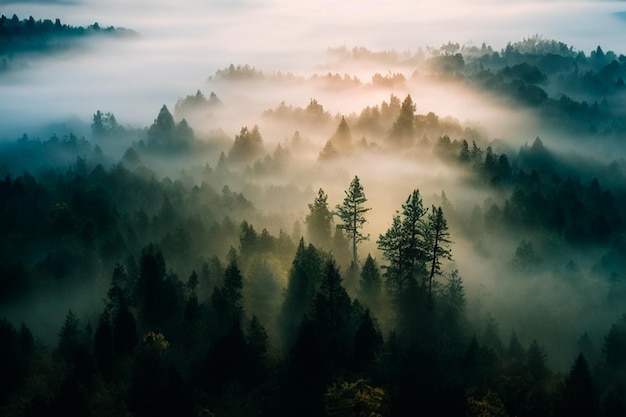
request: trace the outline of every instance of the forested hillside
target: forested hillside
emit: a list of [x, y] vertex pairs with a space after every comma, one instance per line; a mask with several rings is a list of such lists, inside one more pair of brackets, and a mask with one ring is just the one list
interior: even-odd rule
[[[325, 68], [306, 74], [264, 71], [249, 65], [229, 65], [210, 75], [197, 91], [168, 104], [154, 103], [155, 121], [144, 127], [123, 122], [130, 116], [96, 108], [88, 111], [90, 136], [53, 130], [47, 137], [24, 136], [0, 143], [0, 365], [0, 414], [4, 416], [71, 415], [90, 416], [620, 416], [626, 414], [626, 261], [626, 164], [622, 153], [626, 132], [624, 108], [626, 57], [599, 47], [588, 55], [559, 42], [536, 37], [508, 45], [504, 50], [452, 44], [405, 53], [341, 47], [327, 50]], [[68, 36], [110, 29], [79, 29], [46, 22], [18, 21], [2, 17], [3, 48], [34, 48], [30, 33], [58, 28]], [[440, 93], [464, 96], [464, 111], [480, 101], [488, 111], [478, 121], [452, 115]]]
[[138, 34], [129, 29], [109, 27], [101, 27], [97, 22], [87, 27], [64, 25], [58, 17], [54, 22], [50, 19], [36, 20], [31, 16], [27, 19], [21, 19], [15, 14], [10, 18], [2, 14], [0, 18], [0, 73], [27, 67], [31, 64], [33, 60], [41, 57], [70, 51], [81, 46], [81, 40], [99, 35], [122, 38], [136, 37]]

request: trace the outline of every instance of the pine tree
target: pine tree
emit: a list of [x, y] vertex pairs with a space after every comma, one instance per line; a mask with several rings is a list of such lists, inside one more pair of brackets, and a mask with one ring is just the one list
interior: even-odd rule
[[433, 206], [431, 212], [428, 217], [428, 231], [427, 240], [428, 258], [430, 263], [429, 284], [429, 296], [432, 297], [432, 285], [435, 274], [441, 274], [441, 263], [442, 259], [452, 260], [452, 253], [450, 247], [452, 243], [448, 229], [447, 222], [443, 214], [441, 207], [436, 208]]
[[318, 194], [313, 203], [308, 205], [310, 212], [306, 217], [307, 230], [309, 238], [314, 245], [325, 248], [329, 247], [331, 241], [332, 215], [328, 207], [327, 196], [323, 189], [319, 188]]
[[383, 252], [383, 257], [388, 261], [388, 265], [384, 266], [386, 270], [385, 277], [392, 294], [399, 295], [415, 282], [417, 275], [426, 275], [425, 264], [430, 252], [427, 245], [427, 226], [423, 218], [426, 213], [418, 190], [414, 190], [402, 205], [402, 213], [395, 213], [391, 226], [386, 233], [380, 236], [377, 242], [378, 246]]
[[377, 264], [370, 254], [368, 254], [360, 274], [359, 287], [359, 295], [362, 301], [368, 306], [375, 309], [378, 305], [381, 289], [381, 275]]
[[415, 135], [414, 114], [416, 107], [412, 100], [411, 96], [407, 95], [401, 106], [399, 115], [397, 119], [394, 123], [389, 136], [398, 144], [404, 146], [414, 139]]
[[342, 222], [341, 226], [347, 233], [352, 242], [353, 262], [358, 263], [357, 248], [361, 242], [369, 239], [369, 236], [363, 235], [361, 230], [365, 224], [366, 220], [364, 216], [370, 209], [365, 207], [366, 198], [358, 176], [355, 176], [349, 187], [345, 192], [346, 196], [342, 204], [336, 206], [337, 214], [340, 218]]

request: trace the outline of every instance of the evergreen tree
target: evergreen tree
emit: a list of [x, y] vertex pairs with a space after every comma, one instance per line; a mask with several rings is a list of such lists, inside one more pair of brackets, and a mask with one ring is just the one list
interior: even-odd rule
[[441, 263], [442, 259], [452, 260], [452, 255], [450, 247], [452, 243], [448, 229], [447, 222], [443, 214], [441, 207], [436, 208], [433, 206], [431, 212], [428, 217], [427, 241], [428, 259], [430, 263], [430, 269], [428, 283], [429, 293], [429, 297], [432, 297], [432, 287], [435, 274], [441, 274]]
[[377, 241], [378, 246], [383, 252], [383, 257], [388, 261], [388, 265], [384, 266], [386, 270], [385, 276], [390, 290], [392, 294], [399, 295], [414, 283], [417, 276], [425, 274], [425, 262], [430, 251], [427, 245], [427, 230], [423, 217], [426, 213], [418, 190], [414, 190], [402, 205], [402, 212], [394, 215], [391, 227]]
[[365, 224], [366, 220], [364, 216], [370, 209], [365, 207], [366, 198], [358, 176], [355, 176], [349, 187], [345, 192], [346, 196], [342, 204], [336, 207], [338, 215], [342, 222], [341, 228], [347, 231], [348, 236], [352, 244], [353, 262], [358, 263], [357, 250], [358, 245], [363, 241], [369, 239], [369, 236], [364, 235], [361, 230]]
[[376, 262], [369, 253], [361, 271], [359, 283], [359, 296], [363, 303], [373, 309], [378, 307], [382, 284], [380, 272], [379, 268]]
[[390, 138], [395, 141], [395, 143], [401, 146], [405, 146], [410, 144], [414, 140], [415, 134], [414, 114], [416, 107], [412, 100], [411, 96], [407, 95], [401, 106], [399, 115], [397, 119], [394, 123], [390, 133]]
[[110, 321], [109, 313], [106, 308], [99, 320], [98, 326], [94, 335], [93, 347], [96, 364], [103, 375], [107, 375], [109, 372], [113, 363], [113, 330]]
[[310, 212], [306, 217], [307, 232], [310, 240], [315, 245], [324, 248], [329, 248], [331, 240], [332, 218], [332, 214], [328, 207], [327, 196], [323, 189], [319, 188], [318, 194], [313, 203], [308, 205]]
[[384, 234], [380, 235], [377, 243], [379, 249], [383, 251], [383, 257], [387, 260], [388, 264], [384, 266], [385, 272], [386, 283], [390, 293], [397, 296], [403, 293], [410, 285], [410, 279], [406, 271], [407, 256], [404, 235], [402, 225], [402, 221], [400, 215], [396, 212], [393, 218], [392, 225]]
[[303, 238], [301, 239], [296, 251], [289, 274], [285, 297], [279, 316], [279, 325], [283, 342], [283, 346], [287, 351], [295, 337], [301, 322], [305, 315], [310, 313], [316, 291], [321, 280], [322, 270], [322, 260], [316, 248], [312, 245], [305, 246]]
[[339, 152], [345, 152], [350, 150], [352, 146], [352, 137], [350, 129], [343, 115], [337, 129], [330, 140], [330, 141]]
[[422, 216], [426, 214], [419, 191], [415, 189], [402, 206], [402, 213], [403, 217], [402, 226], [402, 231], [404, 236], [406, 251], [407, 270], [409, 281], [413, 281], [417, 275], [423, 273], [427, 251], [423, 246], [426, 240], [425, 224]]
[[370, 310], [366, 309], [360, 319], [360, 322], [355, 334], [352, 358], [354, 370], [357, 372], [363, 372], [372, 367], [383, 344], [383, 339], [379, 329], [377, 327], [374, 319], [371, 315]]
[[597, 415], [598, 411], [597, 399], [595, 394], [593, 380], [587, 362], [582, 354], [579, 354], [574, 363], [565, 382], [562, 398], [562, 406], [561, 415], [571, 417], [593, 417]]

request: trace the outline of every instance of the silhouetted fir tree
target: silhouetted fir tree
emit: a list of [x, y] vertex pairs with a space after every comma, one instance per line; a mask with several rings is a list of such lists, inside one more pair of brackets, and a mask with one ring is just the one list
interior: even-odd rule
[[326, 262], [320, 283], [319, 290], [316, 295], [313, 313], [313, 321], [323, 329], [328, 330], [330, 334], [337, 333], [344, 333], [347, 328], [350, 318], [351, 303], [348, 294], [342, 284], [342, 279], [335, 261], [332, 259]]
[[529, 372], [535, 383], [540, 384], [548, 377], [549, 373], [548, 369], [546, 365], [546, 355], [543, 349], [539, 345], [536, 340], [532, 340], [527, 353], [527, 368]]
[[437, 331], [440, 337], [446, 341], [451, 347], [455, 347], [464, 340], [466, 330], [468, 327], [465, 317], [465, 310], [466, 302], [463, 281], [456, 270], [449, 275], [447, 282], [441, 291], [438, 310], [440, 318], [438, 325], [439, 329]]
[[195, 322], [200, 319], [201, 313], [197, 295], [196, 293], [196, 289], [199, 283], [198, 276], [194, 269], [188, 280], [186, 285], [188, 293], [188, 298], [185, 307], [183, 315], [185, 321], [189, 323]]
[[392, 226], [383, 234], [379, 236], [377, 243], [379, 249], [383, 251], [383, 256], [387, 261], [389, 265], [383, 265], [384, 272], [384, 276], [386, 280], [386, 285], [390, 293], [395, 296], [399, 296], [404, 293], [411, 284], [411, 277], [406, 271], [407, 258], [406, 247], [402, 225], [402, 221], [400, 216], [397, 212], [393, 217]]
[[513, 331], [510, 338], [509, 343], [507, 350], [507, 357], [511, 362], [513, 364], [519, 365], [523, 364], [527, 354], [520, 342], [518, 338], [516, 333]]
[[318, 194], [313, 203], [308, 205], [310, 211], [305, 220], [307, 227], [307, 235], [313, 244], [322, 248], [329, 248], [331, 243], [332, 215], [328, 207], [327, 196], [323, 189], [319, 188]]
[[96, 364], [102, 376], [106, 379], [108, 379], [113, 363], [114, 358], [113, 345], [113, 330], [110, 321], [110, 315], [108, 309], [106, 309], [101, 315], [94, 336], [93, 347]]
[[240, 134], [235, 136], [234, 142], [228, 153], [228, 162], [245, 163], [251, 163], [264, 152], [264, 147], [262, 138], [258, 126], [255, 125], [251, 131], [245, 126], [241, 128]]
[[[75, 376], [80, 384], [86, 385], [91, 383], [94, 367], [93, 360], [90, 354], [90, 349], [91, 335], [89, 331], [85, 334], [81, 327], [80, 321], [70, 309], [64, 321], [64, 323], [59, 333], [59, 340], [56, 352], [67, 364], [70, 370]], [[89, 325], [86, 330], [90, 330]]]
[[248, 365], [246, 369], [246, 373], [249, 381], [252, 385], [262, 384], [267, 376], [269, 363], [268, 362], [268, 336], [266, 330], [254, 315], [249, 323], [245, 337], [246, 341]]
[[429, 251], [424, 245], [427, 234], [426, 225], [422, 217], [426, 214], [419, 191], [416, 189], [408, 196], [406, 201], [402, 205], [402, 230], [404, 243], [406, 250], [406, 257], [408, 278], [409, 282], [415, 280], [417, 276], [423, 273], [425, 265], [425, 260]]
[[243, 286], [243, 279], [236, 260], [232, 259], [224, 272], [224, 290], [233, 312], [233, 318], [241, 321], [243, 314], [243, 296], [242, 292]]
[[169, 111], [166, 105], [163, 105], [160, 110], [158, 115], [148, 130], [147, 141], [148, 139], [148, 145], [158, 149], [166, 149], [173, 145], [174, 137], [175, 122], [173, 117]]
[[504, 347], [499, 335], [499, 327], [497, 321], [489, 313], [485, 320], [483, 333], [481, 339], [482, 344], [488, 348], [492, 349], [495, 354], [501, 357], [504, 351]]
[[432, 298], [432, 294], [433, 280], [436, 274], [441, 274], [441, 261], [444, 259], [451, 260], [452, 258], [450, 234], [448, 230], [447, 221], [444, 216], [441, 207], [436, 208], [433, 206], [431, 212], [428, 216], [428, 224], [426, 236], [427, 250], [427, 257], [430, 267], [428, 282], [429, 297]]
[[358, 374], [361, 374], [371, 370], [383, 345], [383, 338], [372, 317], [369, 309], [366, 309], [360, 319], [360, 322], [354, 336], [352, 352], [352, 370]]
[[240, 252], [242, 256], [247, 257], [252, 255], [257, 250], [259, 245], [258, 243], [259, 237], [253, 226], [249, 224], [245, 220], [241, 223], [239, 239], [240, 243]]
[[124, 302], [119, 308], [113, 320], [113, 339], [114, 353], [119, 357], [132, 354], [138, 343], [138, 335], [136, 322], [133, 314]]
[[161, 303], [162, 299], [161, 294], [166, 276], [166, 270], [165, 261], [161, 252], [156, 246], [149, 244], [142, 251], [140, 270], [136, 291], [143, 322], [146, 327], [155, 330], [161, 330], [162, 322], [162, 307]]
[[473, 336], [465, 352], [460, 359], [460, 369], [463, 381], [469, 389], [474, 388], [481, 390], [495, 390], [497, 386], [497, 379], [499, 360], [497, 353], [492, 348], [485, 346], [479, 344], [477, 339]]
[[626, 332], [622, 322], [619, 326], [615, 324], [611, 327], [609, 333], [605, 336], [602, 350], [604, 365], [610, 370], [614, 371], [623, 369], [626, 364]]
[[293, 342], [301, 322], [306, 313], [310, 313], [315, 294], [321, 280], [322, 272], [322, 260], [317, 250], [313, 245], [305, 246], [303, 238], [301, 239], [296, 252], [289, 275], [284, 301], [279, 316], [279, 326], [283, 345], [283, 349], [288, 350]]
[[560, 415], [564, 416], [581, 417], [593, 417], [598, 415], [598, 402], [595, 392], [593, 380], [587, 363], [583, 355], [579, 354], [570, 370], [569, 374], [565, 381], [565, 384], [563, 388], [561, 410]]
[[287, 371], [285, 390], [285, 401], [286, 415], [300, 415], [310, 417], [322, 415], [323, 411], [323, 392], [330, 379], [331, 371], [328, 367], [329, 365], [324, 359], [318, 333], [313, 323], [305, 318], [302, 322], [296, 336], [295, 341], [287, 357]]
[[246, 284], [244, 287], [245, 309], [247, 315], [255, 316], [263, 323], [272, 323], [276, 318], [276, 314], [280, 307], [283, 287], [282, 289], [274, 272], [266, 260], [258, 256], [252, 263]]
[[471, 158], [471, 154], [467, 140], [463, 139], [459, 156], [459, 161], [463, 163], [465, 163], [470, 162]]
[[67, 360], [71, 359], [81, 347], [82, 341], [82, 331], [80, 328], [80, 322], [70, 308], [67, 314], [62, 327], [59, 333], [59, 339], [57, 347], [57, 351], [60, 356]]
[[392, 143], [398, 146], [408, 146], [412, 144], [415, 138], [415, 133], [414, 114], [416, 107], [412, 100], [411, 96], [408, 94], [402, 103], [399, 114], [391, 129], [389, 136]]
[[331, 138], [329, 143], [332, 143], [336, 149], [338, 149], [339, 153], [344, 153], [351, 150], [352, 144], [352, 135], [349, 127], [346, 121], [344, 116], [342, 116], [341, 120], [335, 132]]
[[378, 246], [383, 252], [384, 258], [388, 261], [388, 265], [383, 266], [388, 287], [393, 295], [398, 296], [412, 286], [417, 277], [425, 273], [425, 262], [427, 258], [428, 250], [426, 243], [426, 225], [422, 217], [427, 213], [425, 212], [419, 190], [414, 190], [402, 205], [402, 212], [394, 215], [391, 227], [383, 234], [379, 238], [377, 242]]
[[376, 311], [379, 306], [382, 286], [382, 280], [379, 268], [376, 262], [369, 253], [361, 270], [359, 285], [359, 299], [367, 306], [375, 311]]
[[341, 220], [341, 228], [346, 231], [351, 243], [353, 255], [353, 262], [358, 263], [357, 250], [358, 245], [363, 241], [369, 239], [369, 235], [364, 235], [361, 230], [366, 222], [365, 215], [371, 209], [364, 206], [367, 200], [358, 176], [355, 176], [345, 193], [344, 202], [336, 207], [337, 215]]

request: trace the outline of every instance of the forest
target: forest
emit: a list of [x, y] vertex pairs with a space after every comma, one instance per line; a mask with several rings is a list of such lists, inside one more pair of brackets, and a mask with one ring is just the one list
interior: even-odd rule
[[116, 28], [112, 26], [101, 27], [97, 22], [87, 27], [80, 26], [76, 27], [65, 24], [57, 17], [54, 22], [50, 19], [36, 20], [31, 16], [27, 19], [22, 20], [14, 13], [10, 19], [2, 13], [0, 17], [0, 74], [25, 68], [33, 64], [34, 60], [43, 56], [57, 54], [81, 47], [80, 41], [95, 35], [102, 35], [120, 38], [130, 38], [139, 36], [136, 32], [123, 28]]
[[[587, 54], [562, 43], [536, 36], [509, 44], [502, 50], [453, 43], [406, 52], [339, 47], [327, 49], [324, 64], [307, 73], [266, 71], [247, 64], [229, 64], [209, 75], [197, 91], [170, 103], [154, 103], [154, 121], [146, 127], [124, 122], [131, 116], [96, 108], [87, 112], [86, 133], [53, 130], [46, 138], [25, 134], [0, 143], [0, 414], [4, 416], [495, 416], [626, 416], [626, 409], [626, 169], [622, 151], [626, 137], [626, 57], [599, 47]], [[1, 16], [2, 55], [13, 48], [38, 49], [29, 33], [59, 30], [69, 36], [115, 29], [81, 28]], [[452, 96], [463, 97], [461, 108], [477, 119], [457, 117], [446, 100]]]

